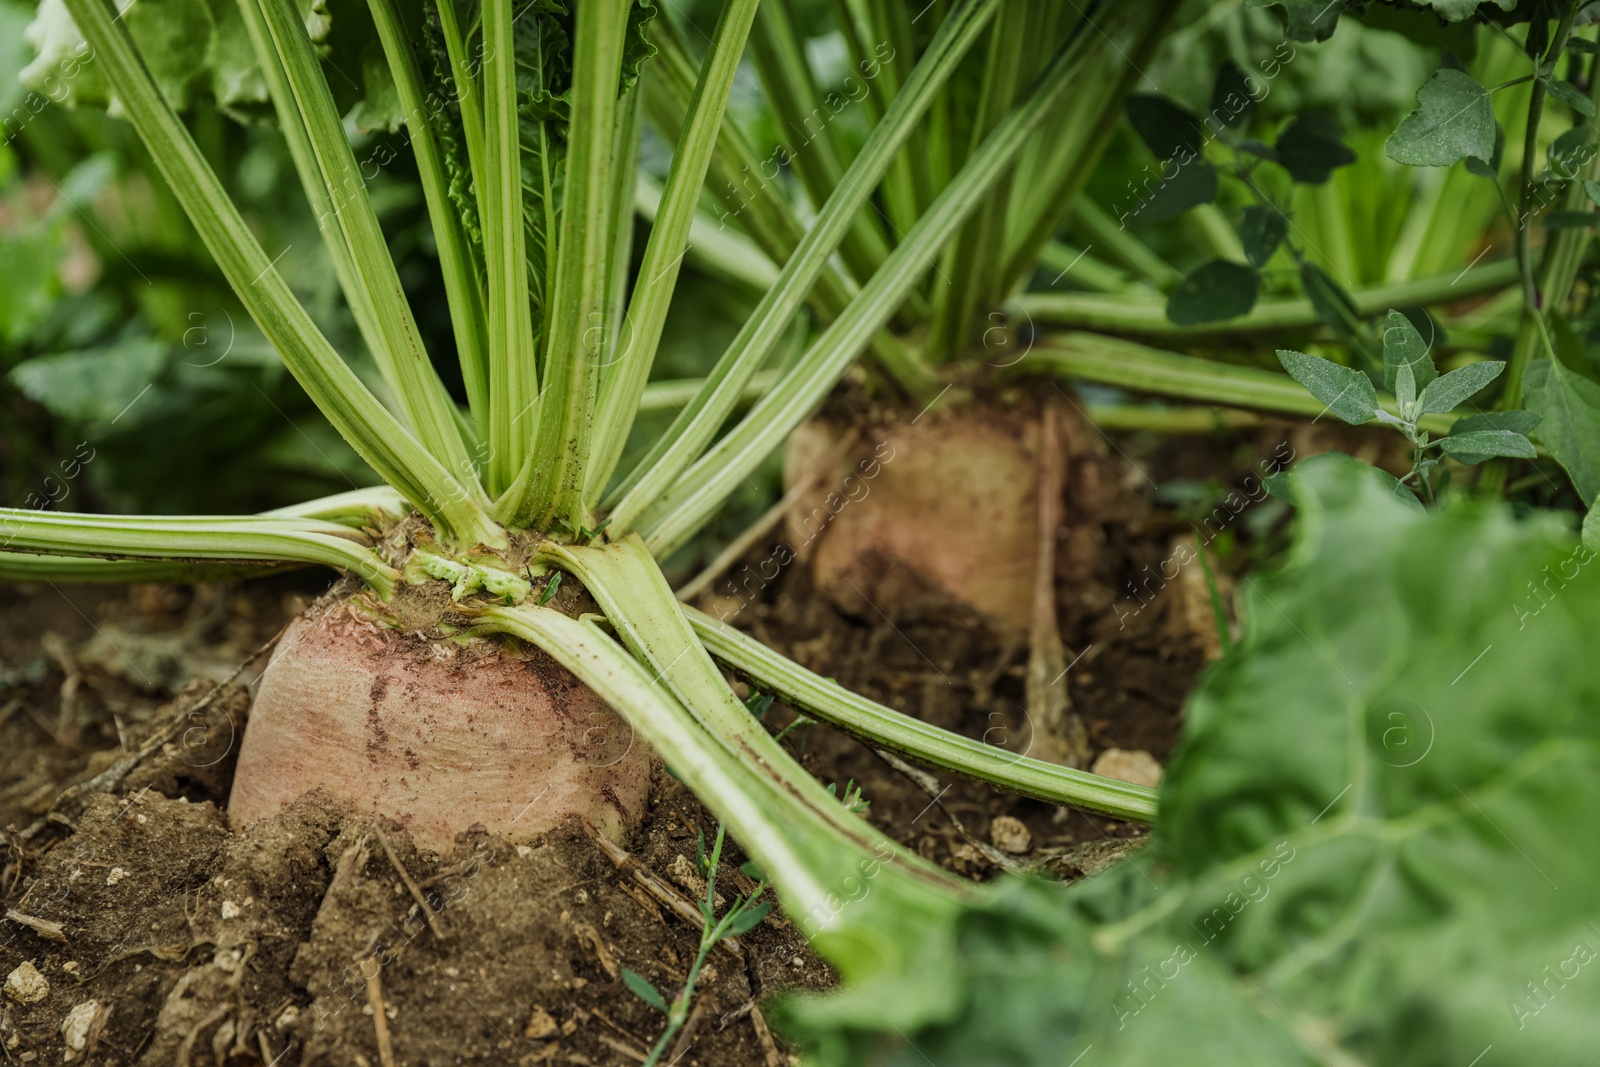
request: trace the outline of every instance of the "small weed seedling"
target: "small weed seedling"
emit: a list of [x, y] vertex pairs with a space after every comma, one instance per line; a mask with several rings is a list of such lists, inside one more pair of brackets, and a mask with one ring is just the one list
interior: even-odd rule
[[[1278, 356], [1285, 370], [1342, 421], [1356, 426], [1376, 421], [1402, 432], [1413, 445], [1413, 468], [1400, 479], [1374, 468], [1402, 500], [1420, 507], [1419, 497], [1431, 504], [1436, 498], [1433, 475], [1441, 461], [1434, 448], [1463, 464], [1478, 464], [1494, 457], [1535, 458], [1536, 452], [1527, 435], [1541, 420], [1537, 414], [1523, 410], [1480, 412], [1453, 420], [1444, 436], [1435, 437], [1422, 425], [1428, 416], [1443, 416], [1473, 397], [1502, 373], [1506, 363], [1492, 360], [1473, 363], [1441, 375], [1430, 357], [1428, 345], [1406, 315], [1391, 309], [1383, 332], [1384, 386], [1394, 394], [1393, 411], [1381, 406], [1374, 383], [1365, 372], [1300, 352], [1279, 349]], [[1268, 478], [1269, 489], [1287, 500], [1285, 473]]]
[[699, 947], [682, 990], [669, 1004], [651, 982], [637, 972], [623, 968], [622, 977], [629, 990], [641, 999], [667, 1016], [667, 1025], [652, 1047], [643, 1067], [653, 1067], [658, 1064], [675, 1035], [682, 1029], [688, 1017], [694, 991], [709, 953], [717, 944], [730, 937], [740, 936], [758, 925], [771, 909], [771, 901], [759, 901], [769, 884], [755, 864], [746, 864], [744, 870], [757, 881], [756, 887], [748, 896], [738, 895], [720, 919], [715, 916], [716, 882], [726, 828], [719, 822], [710, 856], [704, 853], [703, 838], [698, 838], [697, 867], [706, 882], [705, 895], [699, 905], [703, 923]]

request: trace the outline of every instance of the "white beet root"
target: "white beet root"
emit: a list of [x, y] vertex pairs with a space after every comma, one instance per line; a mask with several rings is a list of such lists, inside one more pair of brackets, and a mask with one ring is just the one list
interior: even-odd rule
[[396, 633], [336, 605], [314, 608], [291, 624], [264, 672], [245, 732], [229, 804], [230, 818], [240, 827], [272, 815], [313, 791], [402, 823], [420, 846], [442, 850], [473, 825], [514, 840], [529, 840], [577, 813], [615, 839], [640, 819], [646, 806], [653, 756], [624, 720], [564, 669], [536, 651], [523, 658], [497, 643], [479, 640], [467, 646]]

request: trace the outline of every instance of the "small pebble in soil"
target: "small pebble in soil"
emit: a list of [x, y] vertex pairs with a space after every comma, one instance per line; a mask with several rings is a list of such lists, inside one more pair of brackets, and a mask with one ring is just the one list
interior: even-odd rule
[[990, 838], [995, 847], [1012, 854], [1023, 854], [1030, 850], [1032, 843], [1030, 830], [1019, 820], [1009, 815], [999, 815], [992, 820], [990, 828]]
[[105, 884], [108, 886], [114, 886], [127, 876], [128, 872], [120, 867], [113, 867], [108, 874]]
[[1152, 787], [1159, 785], [1163, 772], [1161, 765], [1146, 751], [1111, 748], [1103, 752], [1095, 761], [1092, 767], [1092, 773], [1137, 785]]
[[18, 1002], [24, 1004], [36, 1003], [48, 996], [50, 988], [48, 982], [30, 960], [13, 969], [7, 977], [4, 988], [7, 995]]
[[89, 1031], [101, 1006], [93, 999], [74, 1006], [67, 1014], [59, 1028], [64, 1042], [71, 1053], [82, 1052], [86, 1045]]
[[535, 1006], [527, 1024], [524, 1029], [524, 1037], [536, 1039], [542, 1039], [557, 1031], [558, 1025], [555, 1020], [543, 1007]]

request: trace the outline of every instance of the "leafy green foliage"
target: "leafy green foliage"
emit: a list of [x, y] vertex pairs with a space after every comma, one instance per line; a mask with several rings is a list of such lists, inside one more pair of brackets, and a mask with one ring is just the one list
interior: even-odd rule
[[1437, 378], [1424, 389], [1419, 399], [1422, 412], [1427, 413], [1447, 412], [1465, 402], [1499, 376], [1504, 369], [1504, 363], [1497, 361], [1485, 361], [1467, 365]]
[[668, 1005], [658, 990], [643, 976], [628, 968], [622, 968], [621, 975], [625, 985], [632, 993], [647, 1004], [664, 1013], [668, 1012]]
[[1245, 0], [1245, 6], [1261, 8], [1274, 7], [1281, 8], [1285, 23], [1285, 34], [1294, 41], [1309, 41], [1322, 40], [1330, 36], [1337, 25], [1343, 4], [1340, 0], [1329, 2], [1322, 0]]
[[[1589, 970], [1600, 956], [1588, 871], [1599, 845], [1600, 671], [1587, 651], [1600, 618], [1600, 573], [1557, 520], [1514, 521], [1507, 508], [1465, 504], [1432, 514], [1408, 509], [1349, 463], [1309, 461], [1298, 478], [1305, 501], [1289, 565], [1246, 586], [1243, 643], [1210, 671], [1188, 704], [1182, 742], [1164, 780], [1155, 839], [1143, 855], [1068, 889], [1014, 879], [956, 921], [958, 948], [945, 961], [902, 976], [891, 999], [879, 990], [786, 1002], [780, 1018], [822, 1067], [943, 1063], [1056, 1067], [1069, 1064], [1221, 1063], [1278, 1067], [1335, 1062], [1460, 1067], [1492, 1048], [1506, 1063], [1586, 1064], [1600, 992]], [[917, 1029], [906, 1024], [918, 1007], [933, 1004], [934, 1018]]]
[[1183, 279], [1170, 296], [1167, 311], [1169, 320], [1182, 325], [1230, 319], [1247, 313], [1255, 303], [1261, 276], [1249, 266], [1218, 259], [1203, 264]]
[[1319, 357], [1280, 349], [1277, 356], [1287, 372], [1341, 420], [1358, 426], [1371, 421], [1379, 415], [1376, 392], [1371, 381], [1364, 373]]
[[1385, 388], [1393, 392], [1396, 387], [1396, 372], [1401, 365], [1409, 367], [1415, 386], [1425, 387], [1437, 377], [1437, 372], [1428, 353], [1428, 345], [1412, 322], [1400, 312], [1391, 309], [1386, 318], [1383, 336], [1384, 376]]
[[1528, 409], [1541, 417], [1537, 432], [1538, 439], [1564, 468], [1584, 502], [1591, 505], [1600, 497], [1600, 384], [1580, 371], [1583, 355], [1572, 332], [1558, 324], [1555, 334], [1557, 345], [1554, 357], [1535, 361], [1524, 371], [1523, 390]]
[[1256, 204], [1247, 206], [1244, 210], [1242, 223], [1239, 230], [1240, 239], [1249, 263], [1256, 268], [1264, 267], [1287, 235], [1288, 221], [1284, 214], [1273, 206]]
[[1189, 156], [1197, 155], [1201, 150], [1203, 142], [1199, 120], [1190, 112], [1163, 96], [1151, 94], [1131, 95], [1126, 102], [1126, 109], [1130, 124], [1159, 160], [1169, 160], [1183, 153]]
[[1468, 156], [1488, 162], [1495, 155], [1495, 122], [1489, 92], [1463, 71], [1447, 67], [1436, 72], [1418, 92], [1419, 109], [1404, 120], [1387, 142], [1387, 154], [1397, 162], [1418, 166], [1448, 166]]
[[1299, 116], [1279, 137], [1275, 145], [1277, 160], [1296, 182], [1318, 185], [1327, 181], [1335, 169], [1354, 163], [1357, 157], [1354, 152], [1341, 142], [1338, 121], [1332, 116], [1319, 111]]

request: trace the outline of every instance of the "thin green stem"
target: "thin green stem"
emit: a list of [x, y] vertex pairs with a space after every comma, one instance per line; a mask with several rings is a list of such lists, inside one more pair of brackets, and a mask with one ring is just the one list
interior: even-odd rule
[[606, 336], [622, 328], [622, 323], [607, 323], [606, 297], [611, 237], [607, 195], [612, 182], [613, 134], [618, 112], [618, 88], [630, 0], [595, 0], [577, 7], [572, 108], [555, 273], [546, 320], [549, 325], [541, 377], [541, 415], [535, 444], [497, 508], [516, 525], [546, 527], [555, 520], [576, 531], [592, 521], [585, 497], [601, 371], [607, 356]]

